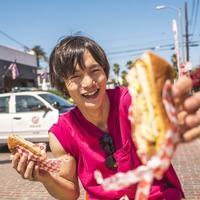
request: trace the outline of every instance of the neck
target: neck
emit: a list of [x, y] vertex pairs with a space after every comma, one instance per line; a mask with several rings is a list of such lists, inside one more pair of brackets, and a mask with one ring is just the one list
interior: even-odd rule
[[107, 123], [110, 107], [110, 103], [107, 94], [103, 104], [99, 107], [95, 109], [91, 109], [81, 110], [81, 112], [86, 119], [90, 122], [96, 126], [104, 132], [108, 132], [107, 127]]

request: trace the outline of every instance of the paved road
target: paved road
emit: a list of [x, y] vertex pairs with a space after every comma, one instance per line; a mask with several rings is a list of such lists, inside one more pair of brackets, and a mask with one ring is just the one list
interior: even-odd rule
[[[1, 182], [0, 191], [0, 199], [5, 200], [5, 199], [14, 200], [32, 200], [36, 199], [45, 200], [53, 200], [53, 198], [49, 195], [41, 184], [37, 182], [31, 182], [23, 180], [20, 177], [12, 168], [9, 160], [10, 154], [6, 149], [2, 149], [0, 153], [0, 184]], [[187, 200], [200, 200], [200, 138], [192, 143], [179, 145], [173, 160], [173, 164], [181, 181]], [[84, 192], [82, 187], [81, 190], [81, 196], [78, 200], [84, 200], [83, 196]], [[47, 155], [48, 158], [51, 158], [52, 156], [50, 152], [48, 152]]]

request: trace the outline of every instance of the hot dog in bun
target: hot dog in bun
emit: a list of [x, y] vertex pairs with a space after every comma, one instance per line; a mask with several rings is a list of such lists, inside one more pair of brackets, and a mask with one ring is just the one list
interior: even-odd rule
[[22, 147], [23, 147], [31, 152], [35, 155], [37, 156], [41, 156], [43, 158], [47, 157], [46, 156], [46, 155], [41, 153], [40, 149], [38, 149], [35, 147], [33, 143], [26, 140], [17, 135], [9, 135], [7, 144], [9, 149], [12, 154], [15, 154], [17, 145], [21, 146]]

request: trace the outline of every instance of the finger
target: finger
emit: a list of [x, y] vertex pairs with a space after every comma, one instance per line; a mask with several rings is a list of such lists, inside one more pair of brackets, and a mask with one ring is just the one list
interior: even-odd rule
[[174, 103], [176, 107], [177, 111], [177, 112], [181, 112], [181, 111], [185, 110], [183, 104], [184, 100], [189, 97], [189, 94], [186, 94], [180, 98], [174, 98]]
[[180, 97], [184, 94], [188, 94], [191, 93], [192, 81], [191, 79], [185, 76], [181, 77], [180, 77], [178, 81], [173, 85], [172, 90], [173, 95], [176, 99], [176, 97]]
[[187, 98], [184, 104], [184, 106], [187, 110], [191, 112], [196, 110], [200, 108], [200, 92], [196, 93], [195, 93], [191, 96]]
[[40, 172], [40, 163], [38, 163], [40, 162], [36, 163], [34, 170], [33, 176], [36, 180], [38, 176], [39, 178]]
[[33, 174], [35, 163], [32, 161], [30, 161], [27, 166], [23, 176], [24, 176], [24, 180], [25, 179], [33, 180]]
[[182, 111], [187, 109], [184, 107], [184, 103], [186, 99], [187, 99], [192, 95], [188, 92], [184, 93], [180, 95], [182, 96], [177, 97], [174, 97], [174, 103], [177, 110], [177, 112], [182, 112]]
[[35, 166], [35, 171], [38, 175], [39, 173], [40, 167], [40, 163], [38, 161]]
[[190, 131], [185, 132], [182, 136], [182, 141], [185, 142], [189, 142], [199, 137], [200, 137], [200, 126], [198, 126], [194, 128], [189, 130]]
[[189, 127], [191, 128], [196, 126], [200, 125], [200, 112], [199, 111], [193, 114], [190, 114], [185, 117], [185, 124]]
[[181, 111], [183, 112], [178, 113], [177, 118], [178, 116], [178, 120], [180, 125], [184, 125], [185, 121], [185, 119], [188, 113], [185, 111]]
[[18, 164], [17, 169], [18, 173], [22, 175], [22, 177], [24, 173], [26, 168], [27, 160], [28, 159], [27, 156], [22, 156], [19, 161]]
[[12, 159], [12, 166], [14, 169], [18, 169], [17, 168], [20, 158], [20, 156], [17, 152]]

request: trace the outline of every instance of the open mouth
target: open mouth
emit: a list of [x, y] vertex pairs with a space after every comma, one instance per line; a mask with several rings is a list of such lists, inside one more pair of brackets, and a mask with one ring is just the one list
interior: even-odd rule
[[93, 99], [97, 97], [99, 93], [100, 89], [97, 89], [97, 90], [90, 92], [88, 92], [84, 94], [82, 94], [82, 96], [88, 99]]

